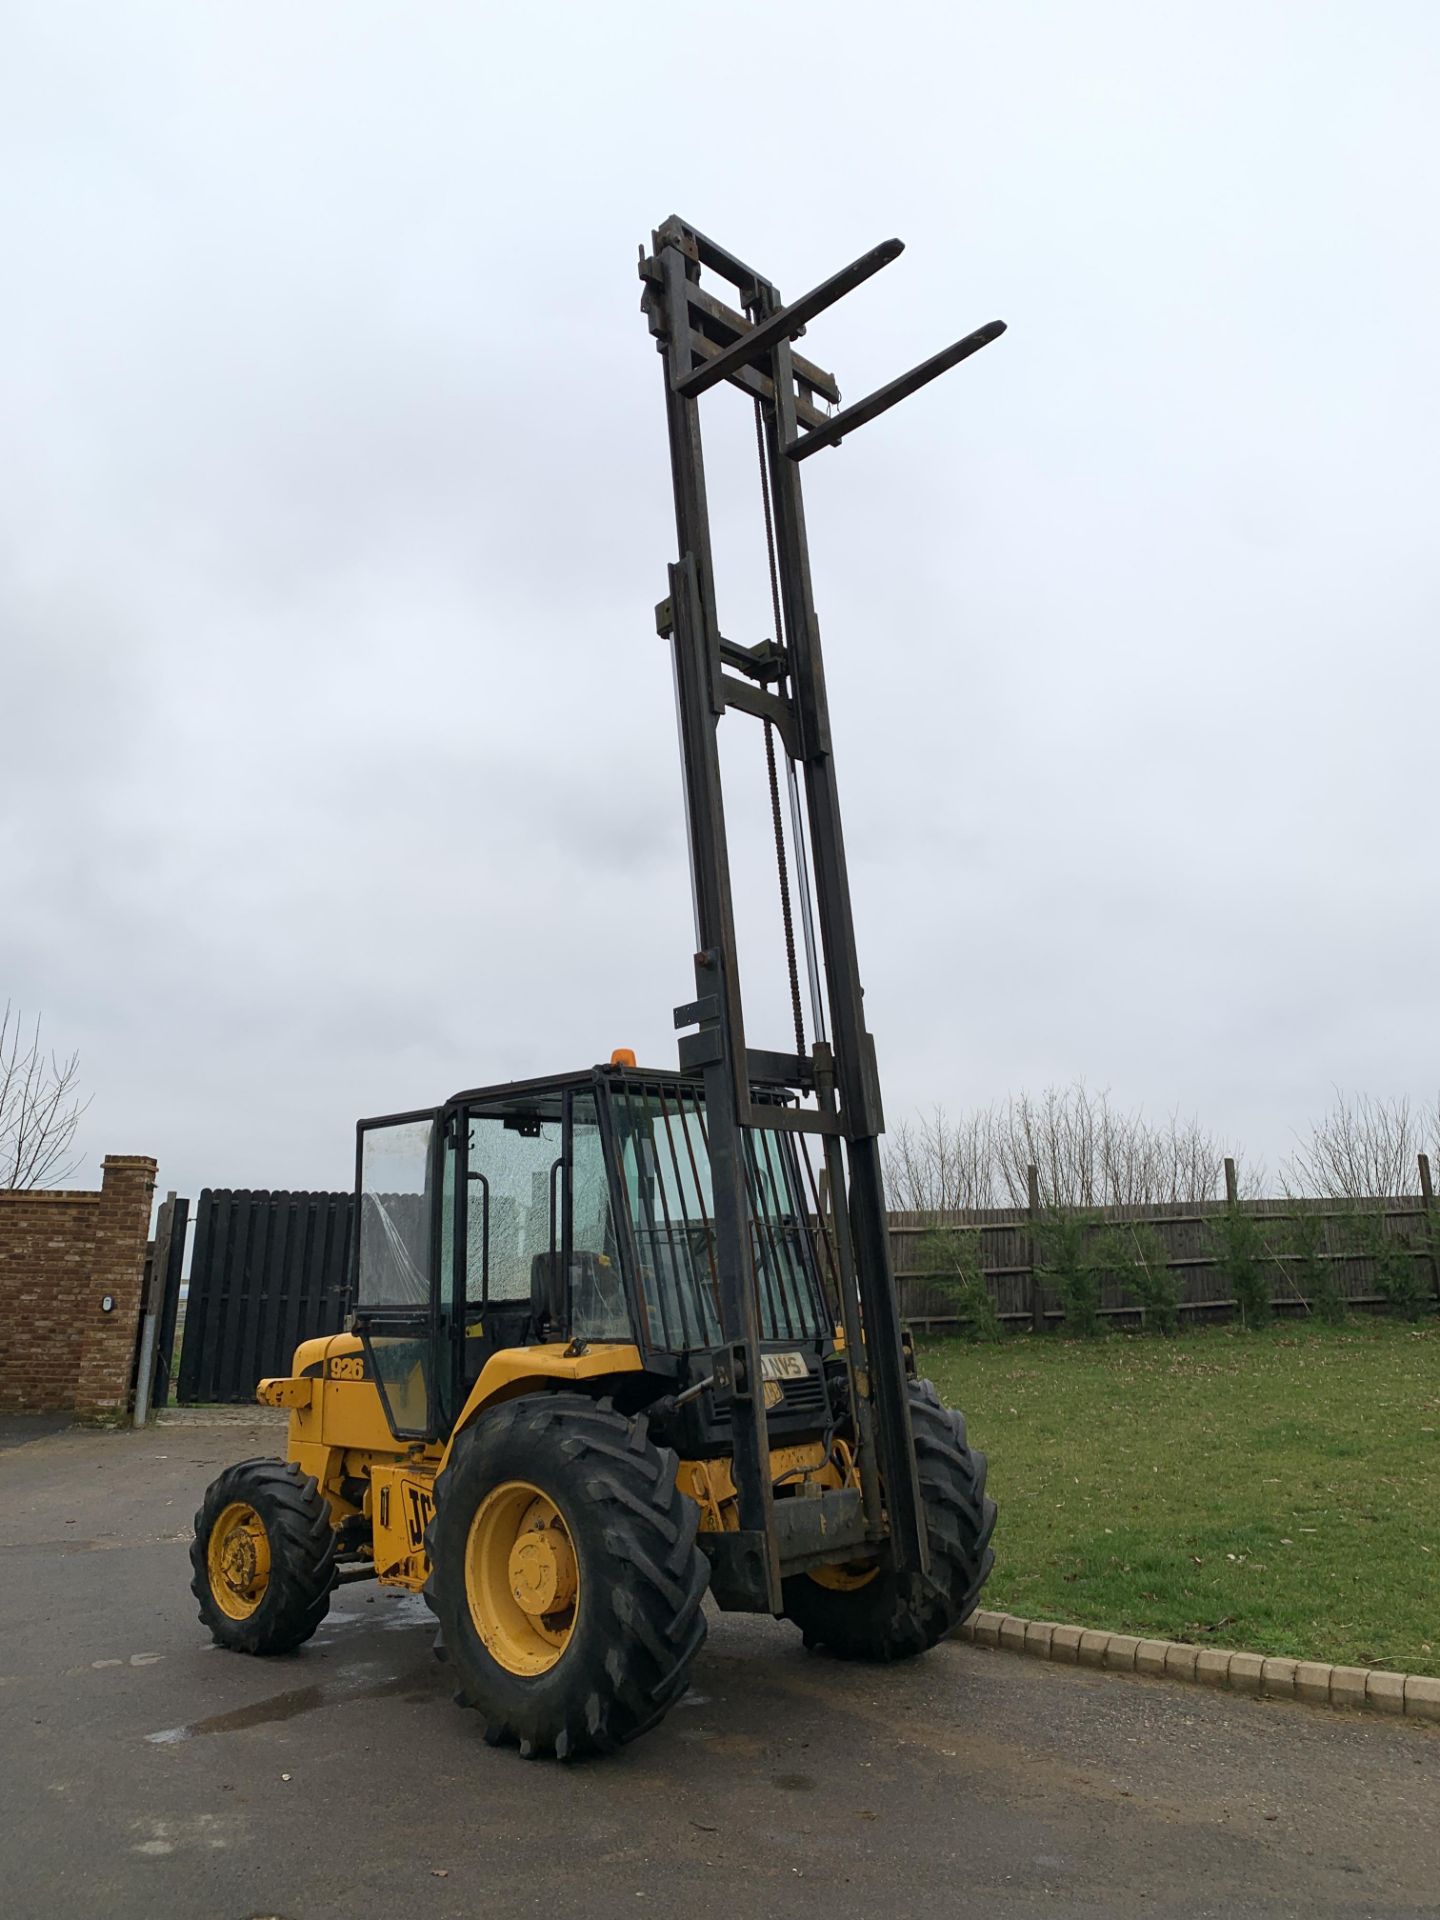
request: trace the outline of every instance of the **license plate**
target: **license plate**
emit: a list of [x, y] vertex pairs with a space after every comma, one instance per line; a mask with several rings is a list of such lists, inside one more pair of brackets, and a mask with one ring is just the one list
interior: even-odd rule
[[761, 1355], [761, 1373], [764, 1380], [804, 1379], [808, 1373], [805, 1357], [801, 1352], [783, 1352], [779, 1353], [765, 1353]]

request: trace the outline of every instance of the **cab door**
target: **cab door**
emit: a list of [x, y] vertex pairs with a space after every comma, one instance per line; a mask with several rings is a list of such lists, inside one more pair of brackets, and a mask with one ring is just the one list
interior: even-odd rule
[[455, 1331], [458, 1364], [457, 1396], [469, 1389], [486, 1358], [499, 1348], [527, 1344], [540, 1336], [536, 1310], [537, 1286], [543, 1294], [545, 1270], [564, 1254], [565, 1218], [562, 1179], [566, 1153], [560, 1094], [550, 1095], [550, 1111], [541, 1109], [538, 1094], [530, 1107], [516, 1094], [503, 1103], [472, 1102], [448, 1111], [445, 1172], [448, 1230], [442, 1266], [445, 1278], [441, 1317]]
[[390, 1427], [397, 1438], [428, 1439], [443, 1433], [450, 1372], [442, 1322], [439, 1282], [445, 1188], [445, 1142], [439, 1109], [362, 1121], [357, 1128], [356, 1211], [352, 1276], [353, 1325], [365, 1343], [369, 1371], [377, 1383]]

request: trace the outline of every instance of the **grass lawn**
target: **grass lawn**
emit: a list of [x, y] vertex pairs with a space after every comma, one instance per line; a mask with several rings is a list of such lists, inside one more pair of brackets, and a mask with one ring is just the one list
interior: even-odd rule
[[982, 1604], [1030, 1617], [1277, 1654], [1440, 1675], [1440, 1327], [1368, 1320], [1338, 1330], [1285, 1324], [1259, 1334], [1206, 1328], [1171, 1339], [1117, 1335], [1089, 1342], [1018, 1336], [991, 1347], [933, 1338], [920, 1343], [921, 1371], [934, 1378], [946, 1402], [967, 1411], [972, 1441], [990, 1455], [990, 1490], [999, 1503], [995, 1567]]

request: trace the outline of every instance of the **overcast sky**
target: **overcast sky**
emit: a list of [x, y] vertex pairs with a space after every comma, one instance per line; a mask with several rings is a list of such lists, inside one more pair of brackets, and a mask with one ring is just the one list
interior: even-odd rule
[[[868, 1006], [891, 1120], [940, 1100], [953, 1110], [1079, 1076], [1158, 1116], [1177, 1106], [1273, 1167], [1336, 1085], [1427, 1098], [1436, 1086], [1436, 717], [1440, 12], [1431, 3], [755, 5], [166, 4], [8, 0], [0, 49], [0, 995], [43, 1010], [53, 1044], [83, 1054], [87, 1177], [106, 1151], [156, 1154], [162, 1187], [348, 1185], [355, 1117], [436, 1102], [461, 1086], [587, 1063], [626, 1043], [648, 1064], [674, 1060], [671, 1007], [692, 994], [690, 910], [669, 668], [652, 620], [674, 549], [659, 363], [638, 310], [637, 245], [673, 210], [748, 257], [792, 296], [891, 233], [905, 256], [811, 328], [804, 345], [854, 397], [994, 316], [1011, 330], [981, 355], [804, 470]], [[759, 729], [740, 716], [725, 724], [753, 1042], [788, 1037]], [[706, 402], [725, 630], [747, 641], [769, 632], [749, 405], [727, 387]]]

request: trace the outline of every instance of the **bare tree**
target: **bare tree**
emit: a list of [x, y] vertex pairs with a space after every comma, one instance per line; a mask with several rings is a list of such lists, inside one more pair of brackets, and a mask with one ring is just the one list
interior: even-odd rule
[[1286, 1162], [1284, 1172], [1286, 1186], [1306, 1195], [1354, 1200], [1413, 1193], [1418, 1183], [1417, 1157], [1422, 1150], [1434, 1154], [1440, 1143], [1440, 1100], [1432, 1112], [1417, 1116], [1406, 1098], [1388, 1099], [1348, 1094], [1337, 1087], [1333, 1106]]
[[1036, 1096], [1021, 1094], [952, 1123], [938, 1106], [929, 1117], [903, 1125], [891, 1136], [886, 1155], [887, 1186], [892, 1205], [910, 1210], [943, 1211], [998, 1205], [1024, 1206], [1028, 1200], [1028, 1167], [1037, 1167], [1042, 1203], [1051, 1207], [1187, 1203], [1223, 1194], [1224, 1157], [1223, 1147], [1194, 1120], [1174, 1114], [1160, 1124], [1112, 1107], [1107, 1093], [1093, 1094], [1080, 1082]]
[[90, 1101], [79, 1098], [79, 1052], [63, 1058], [42, 1048], [40, 1015], [27, 1030], [24, 1016], [7, 1001], [0, 1017], [0, 1189], [25, 1189], [57, 1185], [73, 1173], [81, 1158], [72, 1151], [78, 1123]]
[[1196, 1119], [1185, 1120], [1173, 1112], [1164, 1123], [1149, 1122], [1139, 1110], [1127, 1113], [1113, 1108], [1107, 1091], [1095, 1095], [1079, 1080], [1065, 1089], [1049, 1089], [1038, 1099], [1025, 1094], [1011, 1098], [995, 1116], [996, 1159], [1001, 1183], [1012, 1205], [1026, 1202], [1028, 1167], [1036, 1166], [1042, 1203], [1051, 1207], [1129, 1206], [1152, 1203], [1180, 1204], [1211, 1198], [1223, 1191], [1224, 1151]]
[[995, 1203], [996, 1186], [992, 1116], [989, 1110], [977, 1110], [952, 1124], [941, 1106], [936, 1106], [929, 1116], [901, 1124], [888, 1139], [884, 1157], [888, 1203], [900, 1210], [947, 1212], [987, 1207]]

